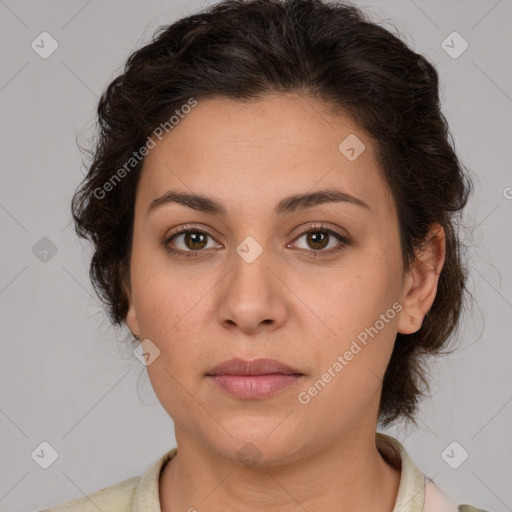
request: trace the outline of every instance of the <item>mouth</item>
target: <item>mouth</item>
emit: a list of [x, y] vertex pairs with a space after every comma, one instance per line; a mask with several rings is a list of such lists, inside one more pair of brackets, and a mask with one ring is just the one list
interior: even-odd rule
[[272, 359], [259, 359], [252, 361], [247, 361], [239, 358], [235, 358], [224, 362], [215, 367], [206, 374], [207, 378], [220, 387], [223, 391], [236, 398], [247, 400], [261, 400], [295, 384], [305, 376], [302, 372], [289, 366]]
[[286, 375], [303, 375], [300, 371], [273, 359], [262, 358], [251, 361], [244, 360], [240, 358], [233, 358], [222, 363], [216, 366], [206, 374], [207, 376], [224, 375], [252, 376], [265, 375], [273, 375], [277, 374]]

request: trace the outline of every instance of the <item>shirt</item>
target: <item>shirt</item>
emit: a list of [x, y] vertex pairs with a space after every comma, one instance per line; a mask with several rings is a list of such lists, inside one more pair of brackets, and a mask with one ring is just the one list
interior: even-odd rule
[[[165, 465], [177, 452], [177, 447], [168, 451], [161, 457], [141, 476], [130, 478], [89, 495], [61, 503], [39, 512], [96, 512], [100, 510], [104, 512], [161, 512], [159, 496], [159, 482], [160, 474]], [[376, 447], [388, 463], [401, 471], [399, 486], [393, 512], [488, 512], [466, 504], [456, 505], [454, 501], [444, 493], [415, 466], [401, 443], [391, 436], [376, 432]]]

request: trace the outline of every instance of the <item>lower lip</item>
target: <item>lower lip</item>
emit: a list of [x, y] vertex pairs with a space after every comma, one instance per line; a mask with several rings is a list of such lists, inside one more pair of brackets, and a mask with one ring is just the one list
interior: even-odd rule
[[245, 376], [239, 375], [213, 375], [208, 377], [225, 391], [238, 399], [254, 400], [267, 398], [278, 391], [288, 387], [296, 383], [302, 375], [292, 374], [274, 374]]

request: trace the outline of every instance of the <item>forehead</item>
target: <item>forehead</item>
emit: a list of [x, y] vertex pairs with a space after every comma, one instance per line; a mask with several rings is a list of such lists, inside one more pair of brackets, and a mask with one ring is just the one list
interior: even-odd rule
[[271, 95], [248, 102], [222, 98], [198, 100], [197, 105], [181, 118], [176, 126], [161, 138], [145, 157], [136, 201], [146, 209], [151, 201], [170, 189], [212, 197], [222, 198], [223, 202], [240, 206], [251, 203], [274, 205], [285, 195], [335, 187], [359, 198], [370, 205], [376, 214], [390, 207], [387, 186], [381, 175], [376, 159], [372, 139], [347, 115], [335, 113], [323, 102], [297, 94]]

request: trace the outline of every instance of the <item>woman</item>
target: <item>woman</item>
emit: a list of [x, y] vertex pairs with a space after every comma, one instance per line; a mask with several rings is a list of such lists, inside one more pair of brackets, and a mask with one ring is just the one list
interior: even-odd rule
[[378, 422], [385, 426], [400, 420], [413, 421], [418, 403], [427, 388], [424, 356], [441, 352], [458, 324], [465, 296], [466, 270], [460, 257], [455, 218], [467, 202], [472, 185], [449, 142], [448, 126], [440, 110], [437, 72], [430, 63], [353, 6], [316, 0], [225, 1], [161, 29], [154, 40], [130, 56], [123, 74], [112, 82], [99, 102], [100, 137], [89, 173], [72, 201], [77, 233], [95, 243], [90, 275], [114, 325], [126, 324], [139, 344], [135, 353], [144, 363], [159, 401], [174, 421], [177, 447], [162, 456], [145, 474], [47, 510], [228, 511], [276, 511], [319, 510], [404, 512], [481, 511], [445, 494], [416, 467], [401, 444], [391, 436], [376, 432]]

